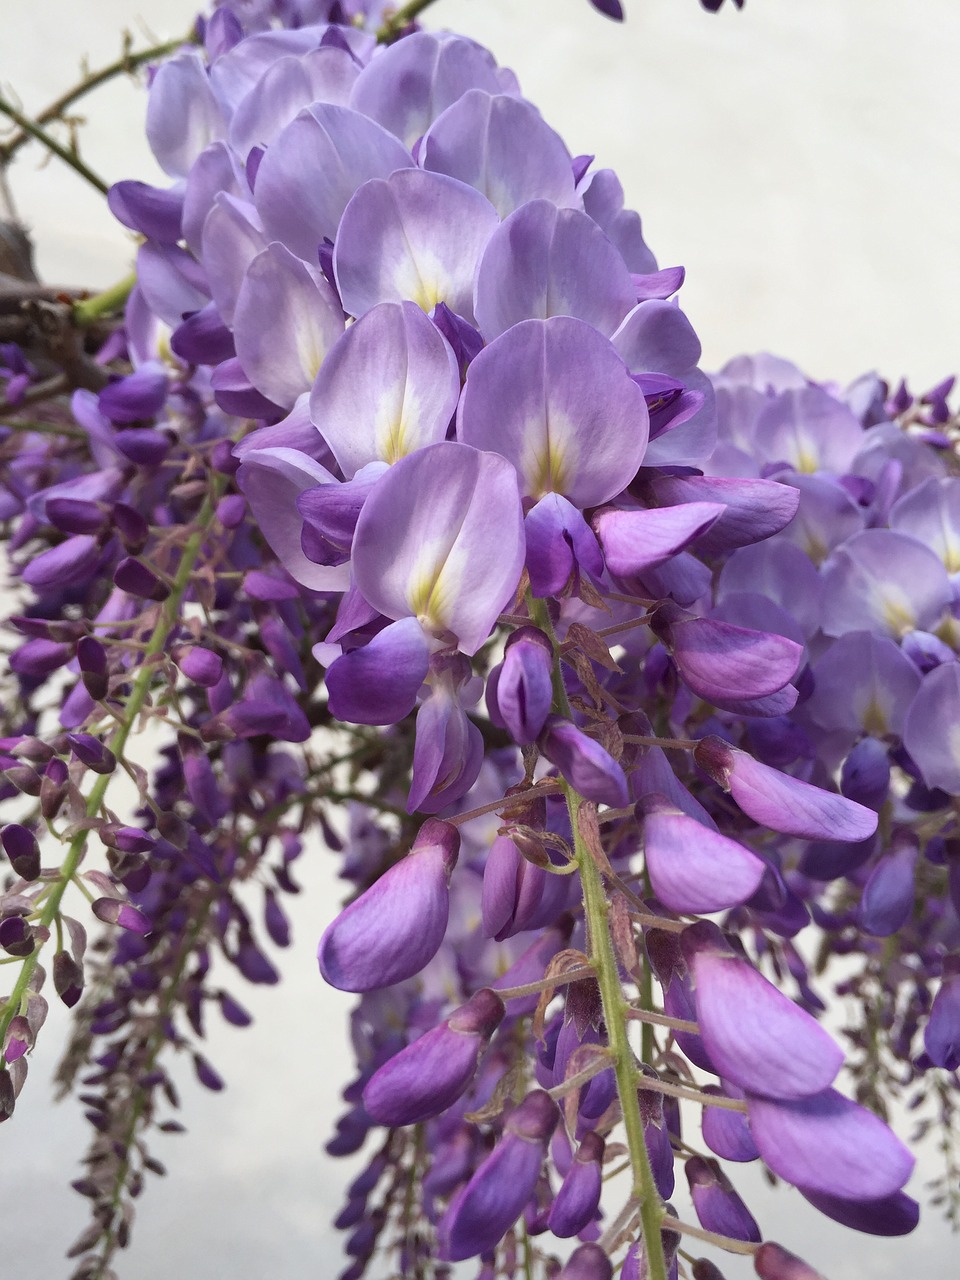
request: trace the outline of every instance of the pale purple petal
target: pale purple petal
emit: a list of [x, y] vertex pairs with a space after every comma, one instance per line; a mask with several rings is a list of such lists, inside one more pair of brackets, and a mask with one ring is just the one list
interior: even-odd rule
[[738, 700], [762, 698], [783, 688], [796, 672], [803, 651], [801, 646], [785, 637], [734, 626], [711, 618], [687, 618], [655, 628], [669, 648], [684, 682], [700, 697], [717, 704], [734, 699]]
[[414, 302], [379, 304], [346, 330], [329, 353], [317, 377], [310, 399], [312, 420], [332, 450], [345, 476], [349, 477], [370, 462], [380, 460], [391, 464], [420, 448], [445, 439], [447, 428], [456, 408], [460, 390], [459, 370], [454, 353], [435, 325]]
[[360, 75], [354, 87], [351, 103], [354, 108], [377, 121], [410, 147], [442, 113], [471, 89], [477, 88], [493, 95], [505, 91], [491, 53], [472, 41], [458, 36], [416, 32], [406, 38], [380, 50]]
[[883, 1237], [904, 1235], [913, 1231], [919, 1222], [920, 1206], [916, 1201], [902, 1192], [877, 1200], [848, 1200], [801, 1188], [800, 1193], [818, 1210], [834, 1220], [854, 1230]]
[[237, 299], [248, 268], [255, 258], [267, 248], [267, 242], [254, 206], [227, 193], [219, 193], [203, 224], [202, 237], [202, 255], [212, 295], [221, 317], [227, 325], [232, 325]]
[[678, 913], [707, 913], [726, 909], [745, 902], [759, 887], [767, 864], [741, 845], [667, 805], [654, 803], [646, 808], [643, 826], [646, 865], [653, 890], [667, 908]]
[[461, 651], [472, 656], [487, 639], [500, 613], [514, 597], [523, 563], [522, 513], [514, 469], [501, 458], [450, 441], [421, 448], [387, 470], [366, 502], [358, 522], [353, 549], [355, 580], [364, 597], [387, 618], [418, 617], [426, 628], [434, 633], [452, 632]]
[[357, 318], [380, 302], [411, 300], [428, 312], [441, 302], [472, 324], [474, 319], [473, 300], [477, 265], [499, 217], [487, 199], [471, 187], [444, 175], [403, 168], [387, 179], [374, 179], [361, 186], [344, 210], [336, 240], [334, 263], [336, 278], [345, 309]]
[[414, 618], [406, 618], [389, 625], [365, 645], [344, 654], [329, 667], [325, 678], [330, 712], [339, 720], [355, 723], [383, 725], [395, 724], [413, 710], [419, 690], [426, 677], [429, 664], [429, 647], [422, 629]]
[[361, 992], [389, 986], [417, 974], [434, 956], [443, 941], [449, 914], [449, 880], [459, 852], [459, 833], [448, 824], [430, 818], [422, 827], [409, 854], [391, 867], [357, 899], [348, 905], [324, 932], [318, 948], [318, 961], [325, 981], [342, 990]]
[[819, 1093], [831, 1084], [843, 1063], [843, 1051], [813, 1017], [797, 1005], [744, 960], [706, 948], [689, 957], [700, 1036], [719, 1074], [749, 1092], [780, 1099], [804, 1098]]
[[671, 507], [675, 504], [706, 503], [724, 504], [723, 515], [699, 539], [698, 552], [712, 557], [763, 540], [780, 531], [793, 519], [799, 503], [799, 492], [791, 486], [764, 479], [740, 479], [710, 476], [665, 476], [657, 476], [648, 486], [651, 497], [657, 505]]
[[806, 704], [806, 711], [818, 725], [827, 730], [844, 730], [881, 737], [902, 734], [907, 712], [920, 686], [921, 677], [915, 666], [890, 638], [863, 631], [854, 631], [841, 636], [813, 666], [814, 689]]
[[225, 135], [226, 125], [222, 111], [211, 88], [201, 55], [195, 50], [186, 51], [163, 63], [158, 69], [152, 83], [147, 107], [146, 132], [151, 149], [164, 171], [175, 177], [186, 177], [194, 161], [209, 144]]
[[502, 218], [529, 201], [542, 198], [561, 208], [577, 204], [569, 152], [559, 135], [546, 124], [535, 107], [523, 99], [504, 94], [494, 95], [472, 88], [438, 117], [423, 139], [419, 153], [421, 167], [452, 176], [484, 193]]
[[934, 630], [951, 599], [950, 583], [945, 568], [936, 553], [910, 536], [887, 529], [868, 529], [851, 537], [833, 552], [823, 571], [824, 587], [822, 625], [826, 634], [837, 637], [854, 630], [873, 630], [899, 639], [906, 631], [915, 629]]
[[634, 303], [635, 294], [630, 274], [616, 249], [591, 219], [577, 209], [559, 209], [548, 200], [533, 200], [512, 213], [491, 237], [482, 258], [477, 278], [476, 313], [478, 323], [488, 343], [524, 319], [544, 319], [557, 315], [576, 316], [609, 337]]
[[650, 425], [645, 400], [609, 342], [583, 321], [565, 316], [544, 320], [529, 320], [515, 326], [481, 351], [470, 366], [458, 413], [458, 437], [478, 448], [491, 449], [511, 460], [521, 478], [522, 493], [538, 500], [549, 492], [561, 493], [580, 508], [596, 505], [617, 495], [633, 477], [642, 460]]
[[864, 806], [773, 769], [753, 759], [750, 755], [714, 737], [700, 739], [695, 755], [697, 763], [726, 790], [730, 792], [741, 809], [756, 822], [780, 832], [812, 840], [861, 841], [873, 834], [877, 827], [877, 815]]
[[546, 598], [559, 593], [575, 570], [584, 571], [597, 580], [603, 575], [603, 559], [595, 535], [579, 510], [560, 494], [548, 493], [527, 512], [524, 522], [526, 545], [526, 562], [532, 593], [539, 598]]
[[231, 145], [244, 158], [254, 146], [269, 146], [306, 105], [322, 102], [346, 106], [360, 69], [356, 59], [343, 48], [329, 46], [314, 50], [302, 57], [290, 56], [280, 58], [266, 69], [253, 91], [244, 98], [233, 115], [229, 132]]
[[605, 510], [594, 515], [592, 522], [603, 550], [607, 567], [618, 576], [630, 577], [641, 574], [646, 569], [662, 564], [701, 536], [723, 517], [726, 508], [720, 503], [689, 501], [676, 506], [649, 509]]
[[925, 480], [896, 502], [890, 512], [889, 523], [891, 528], [915, 538], [937, 553], [950, 575], [960, 572], [960, 481], [955, 477], [931, 478]]
[[938, 787], [952, 794], [960, 793], [960, 665], [953, 661], [935, 668], [926, 675], [907, 713], [904, 728], [904, 744], [921, 773], [927, 787]]
[[330, 567], [315, 564], [304, 555], [301, 544], [303, 521], [296, 507], [297, 495], [318, 484], [337, 482], [327, 470], [305, 454], [293, 449], [278, 447], [247, 451], [237, 474], [237, 483], [248, 499], [259, 528], [289, 574], [305, 586], [318, 591], [344, 591], [349, 583], [349, 565]]
[[[333, 291], [318, 269], [309, 267], [281, 244], [274, 242], [251, 262], [239, 292], [234, 317], [234, 333], [239, 360], [255, 388], [272, 401], [289, 409], [301, 394], [310, 390], [328, 351], [343, 332], [344, 319]], [[264, 325], [264, 316], [270, 316], [270, 324]]]
[[916, 1159], [881, 1119], [866, 1109], [830, 1089], [809, 1098], [789, 1103], [748, 1096], [748, 1115], [753, 1136], [765, 1164], [784, 1179], [806, 1190], [844, 1199], [877, 1200], [894, 1194], [908, 1181]]
[[358, 188], [372, 178], [384, 178], [399, 168], [413, 166], [409, 153], [393, 137], [373, 121], [349, 108], [326, 104], [319, 104], [303, 111], [284, 130], [268, 150], [257, 173], [255, 201], [268, 236], [279, 240], [308, 263], [316, 263], [318, 246], [324, 238], [335, 240], [343, 211]]

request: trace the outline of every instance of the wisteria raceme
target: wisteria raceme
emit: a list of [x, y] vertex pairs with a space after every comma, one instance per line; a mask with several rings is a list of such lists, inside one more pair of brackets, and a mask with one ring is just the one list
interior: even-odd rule
[[[920, 1210], [905, 1190], [915, 1158], [885, 1121], [891, 1096], [949, 1117], [960, 1050], [959, 618], [960, 506], [950, 382], [917, 399], [870, 376], [845, 389], [812, 383], [783, 359], [741, 356], [710, 379], [699, 369], [700, 343], [677, 300], [684, 269], [659, 267], [613, 173], [571, 153], [506, 70], [470, 39], [415, 28], [418, 8], [311, 0], [224, 2], [151, 76], [146, 134], [170, 187], [122, 180], [108, 194], [113, 215], [143, 238], [122, 324], [94, 299], [73, 398], [43, 402], [43, 431], [19, 410], [40, 375], [19, 346], [0, 348], [6, 399], [0, 477], [10, 563], [21, 584], [0, 753], [5, 814], [0, 944], [18, 974], [1, 1010], [0, 1115], [12, 1114], [46, 1010], [44, 952], [58, 998], [78, 1013], [61, 1080], [80, 1081], [94, 1137], [77, 1189], [91, 1200], [92, 1223], [74, 1245], [79, 1277], [102, 1276], [129, 1234], [133, 1200], [156, 1163], [145, 1147], [148, 1127], [177, 1128], [169, 1051], [186, 1053], [206, 1089], [226, 1083], [199, 1045], [211, 1006], [237, 1027], [251, 1018], [221, 982], [225, 965], [263, 986], [280, 980], [267, 946], [291, 940], [281, 895], [299, 891], [291, 868], [309, 837], [337, 850], [353, 897], [318, 942], [322, 977], [361, 998], [351, 1019], [357, 1067], [329, 1153], [367, 1155], [339, 1216], [351, 1278], [477, 1259], [482, 1275], [509, 1274], [521, 1247], [531, 1275], [717, 1277], [717, 1264], [678, 1251], [684, 1232], [752, 1257], [757, 1275], [798, 1280], [814, 1269], [769, 1240], [733, 1185], [737, 1164], [759, 1160], [834, 1221], [873, 1235], [909, 1233]], [[833, 957], [862, 1018], [838, 1041], [819, 1019]], [[108, 931], [88, 956], [86, 924], [62, 905], [75, 881]], [[139, 720], [158, 732], [158, 763], [147, 771], [131, 751]], [[681, 1161], [699, 1228], [672, 1207]], [[130, 775], [139, 801], [118, 814], [111, 779]], [[623, 1156], [633, 1182], [605, 1177]]]

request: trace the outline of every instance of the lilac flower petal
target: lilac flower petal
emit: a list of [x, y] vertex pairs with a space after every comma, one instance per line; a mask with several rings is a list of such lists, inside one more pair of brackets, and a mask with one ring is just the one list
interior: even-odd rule
[[449, 910], [449, 880], [459, 852], [459, 836], [455, 828], [431, 818], [422, 827], [409, 854], [386, 871], [375, 884], [344, 909], [323, 934], [317, 951], [320, 970], [327, 982], [339, 989], [358, 992], [380, 989], [415, 975], [434, 957], [445, 935]]
[[349, 583], [349, 566], [328, 567], [315, 564], [304, 555], [301, 545], [303, 522], [295, 504], [299, 494], [318, 484], [336, 483], [332, 475], [311, 458], [297, 450], [280, 447], [246, 451], [237, 474], [237, 483], [247, 498], [261, 531], [289, 574], [305, 586], [318, 591], [343, 591]]
[[[299, 395], [310, 390], [327, 353], [343, 332], [343, 316], [332, 289], [318, 270], [307, 266], [280, 244], [272, 243], [251, 262], [238, 295], [234, 317], [234, 333], [238, 356], [246, 374], [259, 392], [284, 408], [292, 406]], [[268, 326], [262, 322], [266, 314], [272, 319]]]
[[82, 580], [92, 573], [99, 559], [100, 549], [96, 537], [86, 534], [73, 536], [34, 557], [24, 568], [21, 575], [23, 581], [40, 593], [53, 587], [60, 588], [70, 583]]
[[841, 636], [813, 667], [814, 686], [812, 695], [806, 702], [807, 712], [818, 725], [827, 730], [845, 730], [858, 735], [862, 732], [878, 737], [902, 734], [907, 712], [920, 686], [920, 675], [915, 666], [889, 637], [864, 631], [853, 631]]
[[908, 535], [886, 529], [868, 529], [854, 535], [833, 551], [823, 571], [824, 586], [822, 626], [827, 635], [841, 636], [850, 631], [871, 630], [899, 639], [905, 632], [914, 629], [934, 630], [951, 598], [948, 575], [937, 554]]
[[791, 486], [763, 479], [704, 476], [665, 476], [656, 477], [649, 486], [651, 495], [658, 505], [672, 506], [679, 503], [718, 503], [724, 506], [723, 515], [699, 538], [698, 549], [702, 554], [713, 556], [766, 539], [784, 528], [793, 517], [799, 504], [799, 492]]
[[211, 88], [201, 56], [196, 50], [190, 50], [179, 54], [162, 64], [157, 70], [151, 86], [147, 109], [146, 134], [153, 154], [165, 172], [175, 177], [186, 177], [193, 163], [208, 144], [224, 136], [226, 127], [222, 111]]
[[410, 300], [429, 313], [440, 301], [472, 324], [475, 271], [486, 243], [498, 222], [496, 211], [485, 197], [465, 184], [445, 176], [412, 169], [401, 169], [385, 179], [374, 179], [361, 186], [345, 208], [336, 239], [334, 270], [345, 309], [357, 318], [381, 302]]
[[954, 476], [942, 478], [929, 477], [899, 499], [890, 510], [889, 522], [892, 529], [910, 535], [937, 553], [950, 575], [960, 571], [960, 485]]
[[592, 522], [603, 550], [606, 563], [611, 572], [623, 577], [639, 576], [646, 569], [662, 564], [701, 536], [724, 515], [725, 507], [720, 503], [691, 501], [675, 506], [647, 509], [604, 510], [595, 515]]
[[800, 1101], [787, 1102], [747, 1096], [750, 1128], [761, 1155], [769, 1168], [796, 1186], [842, 1199], [877, 1200], [894, 1194], [907, 1182], [916, 1160], [882, 1120], [866, 1109], [830, 1089]]
[[911, 1233], [919, 1223], [920, 1207], [917, 1202], [901, 1191], [878, 1200], [848, 1200], [801, 1188], [800, 1191], [809, 1202], [822, 1213], [845, 1226], [869, 1234], [886, 1237], [900, 1236]]
[[877, 815], [866, 807], [775, 770], [755, 760], [748, 754], [711, 737], [700, 740], [696, 753], [697, 763], [727, 790], [738, 804], [755, 822], [780, 832], [812, 840], [861, 841], [873, 834], [877, 826]]
[[518, 745], [528, 745], [536, 740], [550, 711], [553, 694], [552, 684], [553, 654], [552, 646], [546, 634], [534, 627], [522, 627], [512, 633], [507, 643], [496, 689], [496, 706], [503, 721]]
[[565, 779], [584, 797], [597, 803], [620, 807], [630, 802], [627, 783], [621, 767], [597, 741], [589, 737], [571, 723], [553, 714], [548, 719], [539, 741], [541, 753], [558, 768]]
[[945, 976], [934, 998], [928, 1021], [924, 1030], [924, 1047], [931, 1061], [937, 1066], [949, 1071], [956, 1071], [960, 1065], [960, 975], [951, 974]]
[[423, 169], [446, 174], [476, 188], [489, 199], [502, 219], [527, 202], [542, 198], [559, 207], [573, 206], [576, 200], [569, 152], [559, 135], [546, 124], [534, 106], [523, 99], [504, 94], [494, 95], [472, 88], [437, 118], [424, 137], [418, 154]]
[[[578, 1246], [569, 1257], [558, 1275], [556, 1280], [613, 1280], [613, 1265], [605, 1249], [596, 1243], [589, 1241]], [[611, 4], [611, 0], [595, 0], [606, 9]]]
[[412, 711], [421, 685], [426, 677], [429, 663], [428, 642], [415, 618], [406, 618], [391, 624], [362, 647], [346, 653], [334, 662], [327, 672], [325, 681], [330, 711], [338, 720], [355, 723], [384, 725], [395, 724]]
[[892, 935], [904, 925], [913, 912], [916, 892], [915, 883], [915, 869], [919, 852], [916, 837], [908, 836], [895, 842], [892, 848], [875, 865], [864, 887], [857, 911], [857, 919], [861, 928], [869, 935], [886, 937]]
[[476, 315], [479, 326], [488, 343], [522, 321], [561, 315], [578, 317], [609, 338], [636, 301], [631, 276], [618, 252], [589, 216], [575, 208], [559, 209], [547, 199], [537, 199], [521, 206], [498, 227], [487, 244], [477, 275]]
[[738, 1162], [748, 1162], [759, 1158], [759, 1153], [751, 1135], [747, 1118], [742, 1112], [723, 1107], [710, 1106], [708, 1102], [703, 1108], [702, 1119], [702, 1130], [704, 1141], [711, 1151], [723, 1159]]
[[761, 1239], [759, 1227], [715, 1160], [694, 1155], [687, 1160], [684, 1167], [697, 1217], [704, 1229], [736, 1239], [758, 1243]]
[[490, 94], [503, 92], [503, 85], [491, 54], [473, 41], [457, 36], [416, 32], [406, 38], [383, 49], [361, 73], [354, 87], [351, 100], [353, 108], [375, 120], [410, 146], [427, 131], [436, 118], [471, 89], [480, 89]]
[[903, 732], [904, 744], [928, 787], [938, 787], [952, 794], [960, 793], [960, 665], [953, 661], [937, 667], [926, 675], [906, 715]]
[[184, 197], [182, 190], [157, 188], [138, 181], [122, 181], [113, 185], [108, 193], [108, 204], [112, 213], [123, 225], [144, 235], [148, 238], [175, 244], [181, 237], [181, 219]]
[[805, 1098], [819, 1093], [831, 1084], [843, 1063], [843, 1051], [812, 1016], [790, 1000], [746, 961], [708, 949], [698, 950], [689, 960], [694, 980], [694, 993], [700, 1036], [720, 1075], [748, 1091], [777, 1099]]
[[523, 564], [522, 516], [514, 469], [501, 458], [450, 441], [428, 446], [402, 459], [386, 472], [368, 498], [357, 525], [352, 555], [357, 586], [371, 605], [389, 618], [417, 617], [429, 631], [453, 633], [463, 654], [473, 655], [487, 639], [499, 614], [513, 598]]
[[198, 258], [202, 257], [206, 266], [206, 252], [202, 253], [202, 232], [205, 220], [213, 208], [218, 196], [222, 194], [238, 204], [247, 203], [250, 193], [237, 158], [225, 142], [214, 142], [204, 150], [192, 166], [186, 185], [182, 218], [183, 237], [188, 247]]
[[603, 560], [595, 535], [579, 510], [560, 494], [548, 493], [527, 512], [524, 522], [526, 546], [526, 564], [533, 594], [539, 598], [547, 598], [560, 592], [574, 571], [585, 572], [598, 581], [603, 573]]
[[409, 152], [375, 121], [347, 107], [319, 103], [303, 111], [282, 132], [268, 150], [257, 173], [255, 202], [269, 239], [277, 239], [306, 262], [315, 264], [318, 246], [325, 237], [335, 242], [344, 210], [357, 189], [372, 178], [386, 178], [396, 170], [413, 165]]
[[757, 1276], [762, 1280], [827, 1280], [823, 1275], [775, 1242], [768, 1241], [761, 1244], [754, 1256], [754, 1264]]
[[411, 784], [406, 807], [408, 812], [436, 813], [463, 796], [477, 780], [483, 762], [484, 748], [482, 733], [466, 715], [460, 703], [457, 691], [443, 685], [434, 688], [418, 710]]
[[374, 1073], [362, 1092], [364, 1107], [372, 1119], [381, 1124], [392, 1126], [416, 1124], [445, 1110], [466, 1091], [476, 1072], [479, 1056], [504, 1014], [503, 1002], [490, 989], [481, 989], [459, 1010], [439, 1026], [429, 1031], [390, 1059]]
[[444, 439], [460, 394], [459, 369], [452, 349], [421, 309], [412, 302], [379, 304], [346, 330], [331, 350], [316, 379], [310, 399], [311, 418], [333, 452], [346, 478], [376, 459], [392, 464], [421, 447]]
[[203, 224], [202, 235], [202, 258], [206, 269], [211, 292], [218, 311], [225, 324], [232, 325], [237, 301], [247, 270], [256, 257], [266, 249], [267, 241], [253, 206], [226, 193], [219, 193]]
[[717, 704], [734, 699], [756, 699], [777, 692], [785, 686], [796, 672], [803, 651], [801, 646], [785, 637], [738, 627], [710, 618], [688, 618], [666, 625], [665, 638], [682, 679], [698, 696]]
[[840, 475], [852, 469], [851, 464], [863, 442], [863, 429], [854, 415], [842, 402], [820, 387], [808, 385], [798, 388], [789, 388], [766, 403], [758, 418], [754, 440], [759, 459], [783, 464], [800, 473], [811, 474], [821, 470]]
[[633, 211], [624, 209], [624, 194], [622, 185], [612, 169], [600, 169], [587, 174], [580, 188], [585, 210], [598, 224], [622, 255], [630, 271], [634, 273], [648, 274], [657, 271], [656, 259], [643, 240], [640, 217]]
[[559, 1117], [558, 1109], [545, 1093], [538, 1091], [528, 1095], [507, 1120], [504, 1134], [492, 1152], [483, 1161], [469, 1182], [453, 1199], [439, 1227], [442, 1256], [451, 1261], [457, 1261], [483, 1253], [495, 1246], [520, 1214], [533, 1193], [543, 1162], [547, 1143]]
[[171, 328], [175, 328], [185, 316], [201, 309], [210, 301], [210, 292], [202, 266], [180, 246], [151, 241], [141, 244], [137, 257], [138, 288], [153, 314]]
[[649, 300], [637, 304], [625, 317], [612, 337], [613, 343], [632, 373], [658, 372], [682, 379], [699, 362], [701, 351], [700, 343], [687, 317], [672, 301]]
[[643, 824], [645, 859], [653, 890], [666, 908], [679, 913], [707, 913], [726, 909], [744, 903], [758, 888], [766, 866], [762, 860], [738, 843], [665, 804], [656, 804], [652, 810], [647, 808]]
[[679, 266], [648, 273], [633, 273], [632, 277], [637, 301], [656, 299], [664, 300], [669, 298], [679, 290], [685, 280], [685, 268]]
[[293, 55], [279, 58], [268, 66], [256, 86], [239, 104], [230, 121], [229, 135], [231, 144], [240, 156], [246, 156], [255, 145], [270, 147], [284, 128], [294, 120], [305, 104], [330, 103], [346, 106], [360, 69], [358, 62], [346, 49], [329, 46], [313, 50], [301, 57]]
[[582, 321], [565, 316], [544, 320], [528, 320], [513, 327], [481, 351], [470, 366], [458, 414], [458, 437], [475, 447], [494, 450], [510, 460], [520, 475], [523, 495], [539, 499], [551, 491], [562, 494], [578, 507], [594, 506], [615, 496], [630, 482], [640, 464], [647, 441], [649, 420], [645, 400], [608, 341]]

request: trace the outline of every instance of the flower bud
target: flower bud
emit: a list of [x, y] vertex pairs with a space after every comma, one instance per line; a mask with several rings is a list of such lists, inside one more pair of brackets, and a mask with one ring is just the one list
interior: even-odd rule
[[685, 1169], [695, 1210], [701, 1224], [706, 1230], [736, 1239], [758, 1243], [761, 1238], [757, 1224], [715, 1160], [692, 1155], [685, 1163]]
[[113, 576], [114, 585], [131, 595], [159, 602], [164, 600], [170, 595], [170, 589], [144, 562], [133, 557], [127, 557], [118, 564]]
[[440, 1225], [442, 1256], [445, 1260], [459, 1261], [493, 1249], [520, 1215], [536, 1189], [548, 1143], [559, 1118], [559, 1109], [546, 1093], [538, 1090], [527, 1095], [523, 1101], [507, 1118], [503, 1135], [494, 1149], [482, 1162], [470, 1180], [453, 1199]]
[[25, 919], [19, 915], [9, 915], [0, 920], [0, 947], [12, 956], [22, 958], [31, 955], [35, 947], [35, 942], [32, 929]]
[[106, 923], [114, 924], [138, 934], [145, 936], [151, 932], [153, 926], [141, 911], [126, 901], [109, 897], [103, 897], [93, 902], [92, 911], [97, 918]]
[[371, 1118], [381, 1124], [396, 1126], [418, 1123], [447, 1109], [468, 1087], [475, 1074], [480, 1055], [505, 1014], [503, 1002], [490, 989], [481, 989], [448, 1019], [407, 1046], [376, 1071], [364, 1089], [362, 1102]]
[[569, 722], [556, 715], [550, 715], [538, 743], [542, 753], [580, 794], [596, 803], [620, 807], [630, 803], [626, 779], [620, 766], [600, 744]]
[[763, 1280], [826, 1280], [822, 1275], [800, 1259], [774, 1242], [768, 1241], [760, 1245], [753, 1258], [756, 1274]]
[[493, 719], [506, 727], [519, 745], [527, 745], [536, 741], [550, 712], [553, 694], [552, 683], [553, 653], [551, 642], [544, 632], [532, 626], [524, 626], [513, 632], [507, 641], [503, 663], [491, 675], [487, 687], [487, 703]]
[[93, 701], [99, 701], [105, 698], [109, 689], [107, 656], [105, 648], [99, 640], [92, 636], [84, 636], [78, 641], [76, 654], [83, 684]]
[[41, 866], [39, 844], [33, 832], [21, 824], [8, 824], [0, 834], [0, 840], [16, 874], [26, 881], [35, 881], [40, 873]]
[[385, 872], [373, 886], [343, 910], [323, 934], [318, 949], [318, 961], [325, 980], [339, 989], [360, 992], [389, 986], [417, 974], [433, 957], [441, 945], [446, 930], [449, 910], [449, 880], [459, 852], [460, 838], [456, 827], [432, 818], [423, 824], [409, 854]]
[[88, 734], [65, 734], [67, 744], [75, 757], [88, 768], [99, 774], [108, 774], [113, 772], [116, 767], [116, 757], [98, 738]]
[[577, 1235], [595, 1218], [599, 1206], [602, 1187], [602, 1166], [605, 1142], [596, 1132], [590, 1131], [585, 1135], [566, 1175], [549, 1214], [548, 1227], [557, 1237], [566, 1238]]
[[124, 503], [119, 502], [114, 505], [112, 513], [114, 526], [125, 548], [130, 555], [138, 556], [149, 539], [149, 526], [143, 515], [136, 509]]
[[83, 971], [73, 958], [66, 951], [61, 951], [55, 956], [53, 964], [53, 977], [55, 990], [63, 1003], [69, 1008], [75, 1007], [80, 998], [84, 987]]
[[587, 1243], [578, 1247], [571, 1255], [558, 1275], [557, 1280], [612, 1280], [613, 1266], [605, 1251], [596, 1243]]

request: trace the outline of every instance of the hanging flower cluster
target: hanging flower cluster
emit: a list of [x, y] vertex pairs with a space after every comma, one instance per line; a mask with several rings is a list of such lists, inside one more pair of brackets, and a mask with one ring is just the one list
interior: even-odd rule
[[[917, 1224], [918, 1206], [904, 1191], [915, 1159], [878, 1113], [896, 1085], [949, 1110], [943, 1074], [960, 1064], [960, 904], [956, 860], [960, 517], [948, 383], [918, 401], [869, 377], [841, 393], [768, 356], [733, 361], [711, 381], [699, 370], [700, 343], [677, 301], [684, 269], [659, 267], [613, 173], [569, 152], [506, 70], [472, 40], [395, 26], [387, 5], [224, 5], [151, 79], [146, 133], [171, 186], [118, 182], [108, 196], [115, 216], [143, 238], [124, 323], [96, 353], [101, 386], [77, 390], [59, 431], [12, 430], [2, 442], [2, 496], [23, 595], [3, 749], [4, 796], [20, 807], [0, 836], [12, 872], [0, 909], [0, 944], [22, 967], [4, 1008], [0, 1108], [11, 1114], [46, 1007], [39, 953], [50, 942], [56, 993], [80, 1014], [63, 1077], [82, 1076], [95, 1139], [78, 1189], [93, 1202], [77, 1277], [99, 1276], [125, 1237], [149, 1158], [142, 1135], [176, 1101], [164, 1054], [185, 1050], [211, 1090], [224, 1083], [197, 1046], [211, 1005], [239, 1026], [250, 1019], [219, 979], [225, 961], [253, 983], [278, 980], [249, 910], [253, 884], [273, 943], [290, 940], [281, 898], [309, 827], [339, 851], [355, 894], [319, 940], [322, 977], [361, 998], [352, 1018], [358, 1068], [330, 1152], [375, 1147], [336, 1221], [348, 1234], [345, 1280], [478, 1258], [482, 1276], [511, 1275], [517, 1256], [567, 1280], [722, 1275], [695, 1240], [748, 1254], [765, 1280], [804, 1280], [815, 1272], [762, 1233], [731, 1181], [730, 1165], [759, 1160], [825, 1214], [859, 1231], [901, 1235]], [[865, 1012], [848, 1054], [821, 1023], [805, 940], [813, 930]], [[85, 976], [85, 927], [60, 906], [72, 883], [92, 889], [94, 916], [121, 931]], [[142, 718], [161, 734], [160, 763], [148, 773], [127, 751]], [[106, 804], [110, 776], [122, 768], [138, 787], [139, 809], [123, 818]], [[21, 351], [3, 351], [11, 408], [34, 376]], [[680, 1161], [699, 1226], [671, 1206]], [[62, 865], [46, 867], [39, 840], [48, 829], [67, 845]], [[83, 862], [96, 836], [102, 866]]]

